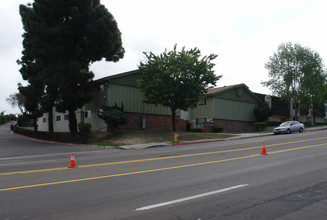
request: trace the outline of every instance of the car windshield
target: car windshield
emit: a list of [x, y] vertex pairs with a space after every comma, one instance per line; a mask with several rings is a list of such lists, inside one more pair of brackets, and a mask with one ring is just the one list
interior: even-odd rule
[[283, 127], [290, 126], [291, 122], [285, 122], [281, 124], [280, 123], [280, 127]]

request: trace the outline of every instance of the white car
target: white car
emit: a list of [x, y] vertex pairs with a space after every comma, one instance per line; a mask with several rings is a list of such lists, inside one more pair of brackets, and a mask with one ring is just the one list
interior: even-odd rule
[[298, 122], [299, 121], [286, 121], [279, 125], [279, 127], [274, 128], [273, 132], [274, 134], [285, 133], [290, 134], [291, 132], [298, 131], [300, 133], [302, 133], [304, 129], [304, 125], [303, 124]]

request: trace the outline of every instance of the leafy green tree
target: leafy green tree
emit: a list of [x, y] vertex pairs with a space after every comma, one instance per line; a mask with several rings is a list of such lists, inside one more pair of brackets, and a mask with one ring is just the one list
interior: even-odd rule
[[313, 51], [308, 48], [305, 48], [304, 53], [302, 57], [303, 59], [302, 75], [301, 80], [302, 88], [299, 95], [299, 99], [301, 100], [301, 107], [312, 110], [313, 120], [315, 123], [316, 115], [318, 114], [319, 110], [324, 103], [326, 99], [326, 71], [324, 67], [323, 62], [320, 56], [317, 52]]
[[24, 98], [20, 93], [16, 92], [17, 93], [10, 94], [8, 98], [6, 98], [6, 100], [14, 109], [14, 107], [18, 107], [18, 108], [22, 114], [25, 112], [24, 107]]
[[272, 110], [266, 102], [265, 105], [261, 106], [256, 106], [253, 111], [256, 118], [258, 122], [265, 122], [268, 118], [268, 117], [273, 115], [273, 111]]
[[100, 109], [102, 109], [102, 111], [99, 117], [99, 118], [103, 119], [106, 123], [110, 131], [110, 132], [114, 132], [120, 125], [122, 125], [126, 124], [128, 120], [126, 115], [124, 112], [123, 104], [120, 108], [119, 108], [115, 102], [115, 105], [113, 106], [104, 106]]
[[[322, 61], [319, 55], [310, 49], [297, 44], [287, 43], [279, 45], [277, 52], [271, 56], [265, 66], [269, 71], [269, 76], [271, 79], [265, 82], [262, 82], [263, 85], [269, 87], [272, 92], [278, 95], [285, 100], [291, 100], [295, 103], [301, 102], [305, 106], [312, 106], [313, 102], [318, 101], [322, 101], [319, 91], [325, 83], [325, 75]], [[299, 110], [297, 104], [295, 104], [295, 116], [297, 120]]]
[[138, 66], [142, 74], [141, 78], [138, 82], [139, 87], [144, 93], [146, 98], [145, 102], [151, 104], [159, 105], [160, 104], [166, 107], [170, 107], [172, 115], [172, 130], [176, 132], [175, 119], [177, 109], [186, 110], [189, 108], [196, 108], [199, 101], [204, 97], [210, 85], [216, 85], [216, 81], [222, 77], [220, 76], [215, 76], [213, 68], [216, 65], [212, 62], [218, 55], [211, 54], [208, 56], [201, 57], [201, 51], [197, 48], [187, 50], [183, 47], [181, 51], [176, 50], [177, 46], [176, 44], [171, 52], [166, 50], [162, 54], [156, 55], [151, 52], [149, 53], [144, 53], [146, 57], [146, 61], [142, 62]]
[[24, 96], [24, 106], [26, 110], [25, 114], [30, 118], [33, 120], [34, 131], [38, 131], [37, 124], [37, 118], [42, 116], [43, 112], [39, 103], [40, 98], [43, 93], [43, 87], [40, 83], [38, 88], [37, 84], [38, 85], [37, 83], [32, 83], [31, 85], [25, 86], [19, 85], [19, 90], [20, 94]]
[[[115, 62], [122, 58], [124, 54], [124, 48], [122, 47], [121, 34], [117, 26], [117, 23], [112, 15], [104, 6], [100, 4], [100, 0], [58, 0], [54, 1], [44, 0], [37, 0], [31, 5], [20, 5], [20, 12], [25, 30], [23, 44], [24, 48], [22, 60], [20, 62], [23, 68], [30, 68], [37, 69], [40, 74], [43, 81], [45, 95], [40, 102], [45, 110], [51, 115], [52, 107], [55, 106], [57, 111], [64, 112], [69, 111], [69, 126], [70, 132], [77, 132], [77, 123], [75, 111], [83, 106], [91, 100], [91, 88], [90, 84], [94, 75], [89, 69], [90, 64], [105, 58], [106, 60]], [[23, 79], [28, 80], [30, 76], [28, 75]]]

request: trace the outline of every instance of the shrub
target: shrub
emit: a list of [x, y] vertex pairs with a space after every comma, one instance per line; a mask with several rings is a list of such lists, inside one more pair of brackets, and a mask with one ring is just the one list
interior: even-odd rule
[[90, 133], [92, 128], [92, 125], [89, 123], [80, 122], [78, 125], [79, 132], [82, 133]]
[[192, 123], [188, 121], [187, 123], [186, 121], [186, 130], [187, 132], [191, 131]]
[[305, 127], [313, 127], [313, 122], [306, 122], [304, 123]]
[[263, 131], [266, 127], [266, 122], [255, 122], [254, 124], [256, 128], [257, 131]]
[[100, 118], [105, 121], [110, 130], [110, 132], [113, 132], [121, 125], [127, 124], [128, 120], [127, 116], [126, 115], [123, 110], [124, 110], [123, 103], [122, 106], [119, 108], [116, 103], [115, 104], [114, 106], [103, 106], [102, 109], [103, 110], [100, 115], [99, 118]]
[[82, 143], [87, 143], [87, 142], [89, 138], [91, 133], [92, 125], [89, 123], [80, 122], [78, 125], [79, 134], [81, 138]]
[[315, 122], [315, 126], [320, 126], [327, 125], [327, 123], [325, 122]]
[[283, 122], [277, 121], [266, 121], [266, 126], [272, 126], [277, 127], [278, 126]]
[[212, 128], [212, 132], [217, 133], [223, 132], [224, 128], [222, 126], [218, 125], [213, 125]]
[[21, 126], [19, 127], [24, 126], [28, 126], [29, 122], [30, 124], [30, 119], [25, 115], [19, 115], [17, 121], [18, 126]]
[[189, 130], [192, 132], [203, 132], [203, 129], [201, 128], [193, 128]]

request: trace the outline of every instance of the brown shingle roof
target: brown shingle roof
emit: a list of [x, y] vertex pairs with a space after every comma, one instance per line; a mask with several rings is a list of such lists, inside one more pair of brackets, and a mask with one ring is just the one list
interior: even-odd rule
[[236, 85], [232, 85], [220, 87], [209, 89], [207, 93], [208, 95], [210, 94], [214, 94], [218, 92], [225, 91], [223, 90], [228, 90], [235, 87], [238, 87], [242, 85], [246, 86], [244, 85], [246, 84], [234, 84]]

